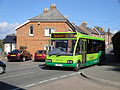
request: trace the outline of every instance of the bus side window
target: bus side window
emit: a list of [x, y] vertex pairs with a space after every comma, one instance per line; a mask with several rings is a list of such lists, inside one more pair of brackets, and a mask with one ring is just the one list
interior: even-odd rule
[[98, 52], [99, 44], [98, 46], [98, 41], [97, 40], [93, 40], [93, 53], [97, 53]]
[[88, 39], [87, 42], [87, 52], [88, 54], [93, 52], [93, 48], [92, 45], [93, 41], [90, 39]]
[[98, 50], [101, 51], [105, 51], [105, 42], [103, 41], [99, 41], [99, 45], [97, 46], [99, 46]]

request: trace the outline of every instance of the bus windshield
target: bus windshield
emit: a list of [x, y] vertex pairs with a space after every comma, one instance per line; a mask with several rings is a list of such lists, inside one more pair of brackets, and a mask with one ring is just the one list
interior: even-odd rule
[[73, 54], [74, 48], [76, 41], [77, 40], [53, 40], [52, 39], [51, 44], [53, 48], [54, 49], [50, 51], [49, 54], [50, 55], [55, 55], [59, 56], [64, 55], [72, 56]]

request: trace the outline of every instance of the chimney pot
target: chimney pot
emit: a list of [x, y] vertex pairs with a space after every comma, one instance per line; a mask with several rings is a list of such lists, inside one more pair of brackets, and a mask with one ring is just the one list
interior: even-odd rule
[[68, 16], [63, 16], [67, 19], [68, 19]]
[[87, 26], [87, 22], [85, 21], [83, 21], [82, 24], [83, 26]]
[[56, 9], [56, 5], [54, 4], [53, 3], [50, 7], [52, 11], [53, 10]]
[[101, 31], [104, 31], [104, 27], [103, 28], [102, 26]]
[[44, 11], [44, 13], [47, 13], [48, 12], [48, 8], [45, 8]]

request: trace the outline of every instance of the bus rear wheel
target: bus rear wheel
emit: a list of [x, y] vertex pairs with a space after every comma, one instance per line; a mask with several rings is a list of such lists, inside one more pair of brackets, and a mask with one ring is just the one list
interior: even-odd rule
[[79, 71], [80, 67], [80, 61], [78, 61], [76, 65], [76, 67], [74, 67], [74, 71]]
[[100, 57], [99, 63], [98, 64], [99, 66], [103, 65], [103, 64], [105, 60], [105, 55], [103, 53]]

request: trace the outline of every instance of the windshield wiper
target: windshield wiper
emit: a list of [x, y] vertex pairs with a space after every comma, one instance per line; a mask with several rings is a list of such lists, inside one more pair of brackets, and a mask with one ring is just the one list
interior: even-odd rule
[[58, 54], [48, 54], [49, 56], [56, 55]]
[[63, 56], [61, 55], [68, 56], [72, 56], [72, 53], [65, 53], [61, 54], [57, 54], [57, 56]]

